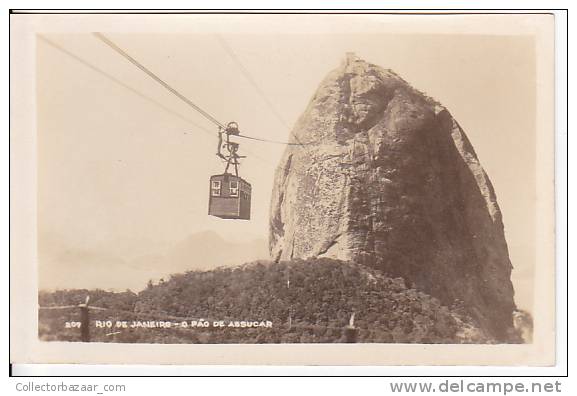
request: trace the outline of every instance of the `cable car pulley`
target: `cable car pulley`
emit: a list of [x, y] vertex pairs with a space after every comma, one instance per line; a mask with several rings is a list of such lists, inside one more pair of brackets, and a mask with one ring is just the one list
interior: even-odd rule
[[[227, 174], [230, 166], [234, 166], [235, 174], [238, 178], [238, 171], [239, 159], [247, 157], [238, 155], [239, 144], [230, 140], [231, 135], [236, 136], [240, 135], [237, 122], [231, 122], [227, 124], [226, 128], [219, 127], [218, 139], [217, 156], [226, 161], [226, 165], [224, 173]], [[223, 134], [226, 134], [226, 141], [223, 142]], [[227, 154], [223, 154], [223, 150], [226, 150]]]

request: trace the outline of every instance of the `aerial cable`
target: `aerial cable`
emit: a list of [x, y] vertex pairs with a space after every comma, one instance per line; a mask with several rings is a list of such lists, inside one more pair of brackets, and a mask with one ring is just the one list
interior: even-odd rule
[[252, 140], [270, 143], [286, 145], [303, 145], [300, 143], [283, 142], [279, 141], [271, 140], [260, 138], [253, 137], [240, 134], [235, 136], [239, 136], [238, 137]]
[[38, 38], [55, 49], [70, 57], [89, 69], [101, 75], [116, 84], [126, 89], [139, 97], [160, 108], [170, 114], [177, 117], [205, 133], [214, 136], [214, 132], [200, 125], [178, 112], [173, 110], [154, 99], [146, 95], [96, 66], [53, 41], [42, 35], [38, 35]]
[[[154, 99], [146, 95], [110, 74], [92, 64], [85, 59], [79, 56], [53, 41], [42, 35], [38, 35], [39, 39], [74, 60], [78, 62], [87, 68], [99, 74], [107, 79], [137, 96], [167, 112], [167, 113], [179, 118], [189, 124], [195, 127], [194, 132], [202, 132], [210, 136], [217, 136], [218, 133], [198, 124], [187, 117], [175, 111]], [[245, 151], [261, 161], [269, 162], [252, 152], [245, 149]], [[190, 134], [187, 130], [184, 134], [188, 135]]]
[[113, 42], [101, 33], [97, 32], [93, 33], [93, 35], [102, 41], [137, 67], [165, 88], [198, 112], [207, 119], [220, 128], [226, 128], [224, 124], [220, 123], [218, 120], [191, 101], [156, 75], [119, 47]]
[[[284, 119], [276, 109], [275, 107], [265, 94], [263, 90], [259, 86], [246, 68], [226, 41], [221, 36], [217, 34], [216, 36], [220, 44], [237, 66], [241, 72], [247, 80], [253, 87], [257, 93], [258, 93], [269, 108], [271, 112], [284, 127], [288, 130], [298, 143], [298, 145], [304, 145], [303, 144], [294, 133], [291, 132], [289, 127]], [[286, 143], [292, 145], [297, 145], [293, 143]]]
[[[207, 128], [196, 123], [187, 117], [171, 109], [163, 104], [139, 91], [110, 74], [92, 64], [88, 61], [53, 41], [42, 35], [37, 36], [42, 41], [80, 63], [87, 68], [99, 74], [119, 86], [124, 88], [139, 97], [158, 107], [168, 113], [179, 118], [184, 121], [194, 126], [197, 129], [183, 132], [187, 135], [198, 132], [202, 132], [210, 136], [216, 136], [219, 134]], [[298, 145], [297, 143], [283, 142], [257, 138], [244, 135], [237, 135], [238, 137], [270, 143], [293, 145]], [[245, 148], [245, 151], [255, 158], [265, 163], [273, 164], [272, 162]], [[289, 169], [288, 168], [277, 166], [283, 169]]]
[[[151, 71], [119, 47], [113, 42], [101, 33], [95, 31], [94, 36], [95, 36], [113, 49], [168, 90], [193, 108], [210, 121], [220, 128], [226, 129], [226, 126], [217, 120], [207, 112], [191, 101], [179, 92], [157, 76]], [[237, 136], [248, 139], [271, 143], [291, 145], [303, 145], [299, 140], [299, 143], [284, 142], [252, 137], [244, 135], [237, 135]], [[252, 82], [258, 91], [269, 105], [272, 106], [264, 94], [252, 79], [249, 74], [246, 74], [247, 78]], [[282, 120], [276, 111], [273, 112]], [[293, 135], [298, 142], [298, 138], [293, 134]], [[248, 73], [243, 67], [244, 72]], [[238, 63], [242, 68], [242, 64]]]
[[[119, 86], [124, 88], [139, 97], [158, 107], [168, 113], [179, 118], [184, 121], [196, 127], [196, 129], [190, 132], [186, 131], [184, 134], [189, 135], [190, 133], [199, 131], [211, 136], [217, 136], [217, 133], [196, 123], [185, 116], [171, 109], [163, 104], [148, 96], [94, 65], [67, 49], [42, 35], [38, 35], [38, 38], [55, 49], [75, 60], [87, 68], [101, 75]], [[271, 164], [271, 162], [261, 157], [252, 151], [245, 149], [245, 151], [255, 158], [265, 163]], [[265, 139], [254, 138], [243, 135], [239, 135], [240, 137], [260, 141], [268, 141]], [[293, 143], [270, 141], [271, 143], [286, 144], [292, 145]]]

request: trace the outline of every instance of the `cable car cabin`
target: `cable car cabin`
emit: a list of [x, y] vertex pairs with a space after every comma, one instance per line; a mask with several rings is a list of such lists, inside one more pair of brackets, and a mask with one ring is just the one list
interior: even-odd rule
[[251, 198], [251, 185], [240, 177], [226, 173], [224, 174], [211, 176], [210, 182], [209, 210], [208, 214], [214, 216], [225, 219], [239, 219], [250, 220]]

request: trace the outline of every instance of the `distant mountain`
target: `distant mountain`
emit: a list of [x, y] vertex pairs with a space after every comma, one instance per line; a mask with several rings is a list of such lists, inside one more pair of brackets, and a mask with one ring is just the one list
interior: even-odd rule
[[177, 243], [168, 251], [163, 262], [163, 268], [170, 269], [171, 272], [180, 272], [190, 270], [208, 270], [224, 266], [236, 265], [258, 259], [264, 259], [269, 257], [266, 241], [264, 239], [260, 239], [247, 243], [235, 243], [224, 240], [221, 236], [214, 232], [210, 231], [196, 233]]
[[103, 289], [122, 290], [129, 289], [137, 291], [145, 287], [149, 280], [157, 281], [162, 278], [168, 278], [170, 274], [192, 270], [205, 270], [268, 258], [267, 244], [264, 238], [245, 243], [227, 241], [212, 230], [193, 234], [169, 247], [131, 259], [120, 257], [118, 252], [113, 253], [66, 247], [63, 243], [41, 244], [39, 251], [41, 266], [39, 284], [41, 289]]

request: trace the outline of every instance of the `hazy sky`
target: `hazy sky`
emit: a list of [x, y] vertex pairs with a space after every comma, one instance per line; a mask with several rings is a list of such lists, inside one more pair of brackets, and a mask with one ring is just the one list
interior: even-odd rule
[[[274, 170], [285, 146], [242, 140], [240, 152], [248, 156], [242, 163], [240, 174], [253, 185], [252, 221], [230, 221], [207, 216], [208, 176], [223, 172], [222, 163], [215, 157], [216, 137], [197, 126], [216, 132], [216, 128], [91, 34], [49, 34], [45, 37], [153, 100], [138, 95], [39, 39], [37, 50], [39, 236], [58, 244], [128, 258], [157, 251], [202, 230], [213, 230], [228, 239], [242, 241], [267, 237], [269, 204]], [[273, 34], [221, 35], [282, 118], [278, 119], [214, 35], [172, 34], [106, 34], [117, 44], [223, 123], [237, 120], [244, 134], [284, 141], [289, 137], [288, 129], [302, 113], [323, 77], [338, 65], [348, 50], [384, 68], [391, 68], [416, 88], [442, 102], [465, 130], [494, 186], [503, 215], [514, 275], [517, 304], [530, 310], [534, 257], [535, 179], [535, 45], [530, 37], [518, 36], [345, 34], [339, 31], [330, 35]], [[41, 268], [48, 269], [52, 258], [39, 256]]]

